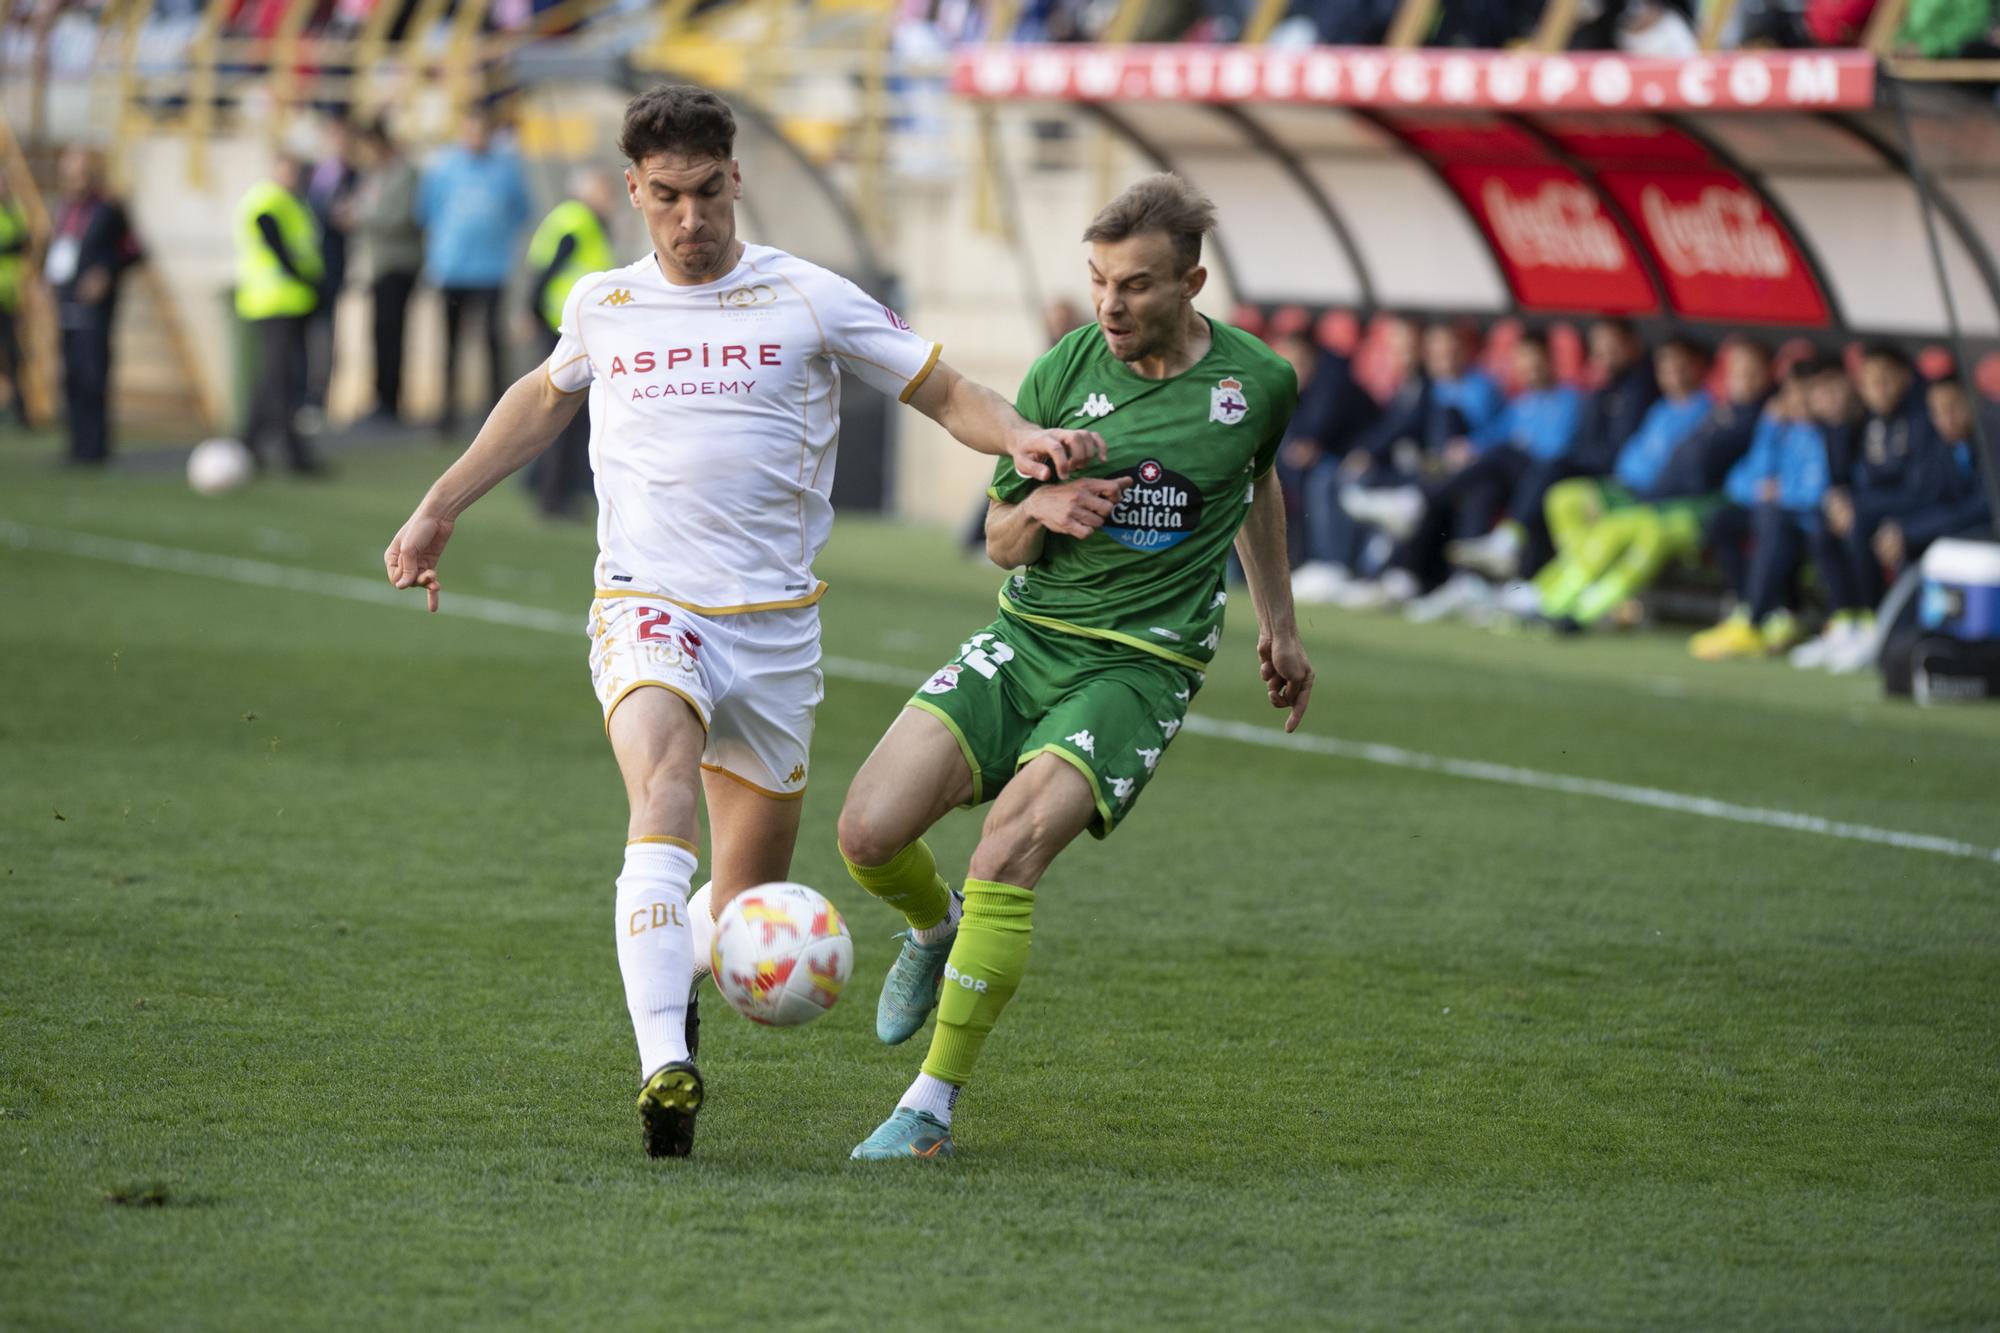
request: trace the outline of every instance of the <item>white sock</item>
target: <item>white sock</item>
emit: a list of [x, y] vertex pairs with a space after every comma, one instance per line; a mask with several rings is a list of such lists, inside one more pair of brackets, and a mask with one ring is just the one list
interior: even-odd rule
[[931, 927], [919, 930], [912, 927], [912, 937], [916, 943], [926, 946], [934, 945], [952, 937], [956, 930], [962, 916], [962, 897], [955, 893], [948, 893], [948, 910], [945, 918]]
[[689, 897], [688, 903], [693, 959], [693, 986], [698, 989], [700, 983], [711, 975], [711, 962], [714, 922], [712, 903], [712, 881], [705, 883]]
[[929, 1113], [946, 1126], [950, 1125], [955, 1104], [962, 1089], [958, 1086], [921, 1072], [900, 1100], [897, 1109], [911, 1108]]
[[617, 882], [615, 925], [618, 958], [645, 1079], [665, 1065], [687, 1059], [684, 1027], [688, 997], [692, 987], [693, 957], [685, 896], [697, 861], [692, 851], [675, 843], [639, 843], [627, 845], [624, 869]]

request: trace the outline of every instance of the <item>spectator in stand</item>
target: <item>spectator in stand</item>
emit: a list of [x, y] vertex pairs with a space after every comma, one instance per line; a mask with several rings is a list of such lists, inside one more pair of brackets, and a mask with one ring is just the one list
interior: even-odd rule
[[1846, 381], [1841, 368], [1808, 358], [1794, 363], [1759, 420], [1750, 450], [1730, 471], [1724, 485], [1725, 503], [1710, 518], [1705, 538], [1726, 575], [1735, 598], [1734, 608], [1722, 622], [1690, 639], [1690, 654], [1706, 662], [1786, 652], [1800, 638], [1796, 587], [1808, 531], [1816, 525], [1829, 476], [1826, 434], [1812, 412], [1812, 398], [1820, 379], [1830, 374]]
[[419, 177], [415, 168], [401, 153], [384, 120], [377, 120], [362, 133], [365, 171], [356, 194], [354, 207], [359, 264], [370, 287], [375, 401], [370, 424], [392, 427], [401, 421], [405, 333], [408, 305], [424, 260], [424, 237], [416, 219]]
[[1608, 475], [1624, 442], [1632, 436], [1659, 394], [1652, 363], [1632, 323], [1620, 318], [1595, 321], [1589, 332], [1590, 365], [1598, 387], [1586, 400], [1576, 438], [1569, 455], [1529, 471], [1516, 486], [1507, 505], [1509, 516], [1485, 536], [1451, 543], [1446, 552], [1451, 563], [1505, 583], [1534, 577], [1555, 553], [1545, 515], [1546, 493], [1556, 483], [1573, 476], [1592, 477]]
[[26, 398], [23, 364], [17, 326], [19, 318], [31, 238], [25, 213], [12, 195], [4, 175], [0, 175], [0, 377], [5, 379], [14, 411], [24, 429], [33, 429]]
[[1900, 43], [1931, 59], [1971, 58], [1993, 58], [2000, 50], [1995, 44], [1995, 7], [1991, 0], [1912, 0], [1899, 39]]
[[338, 302], [348, 274], [348, 238], [355, 221], [355, 193], [361, 176], [355, 164], [357, 148], [352, 130], [344, 119], [329, 117], [325, 122], [325, 154], [312, 168], [306, 184], [305, 199], [318, 229], [322, 268], [317, 304], [305, 323], [304, 427], [309, 435], [323, 428], [328, 390], [332, 379], [337, 345], [334, 324]]
[[1825, 587], [1830, 617], [1822, 635], [1793, 651], [1793, 665], [1843, 673], [1862, 670], [1875, 660], [1878, 647], [1874, 611], [1885, 590], [1882, 565], [1874, 546], [1878, 531], [1892, 521], [1900, 535], [1902, 521], [1931, 513], [1959, 496], [1965, 480], [1951, 449], [1937, 433], [1907, 356], [1896, 345], [1884, 343], [1870, 346], [1863, 355], [1857, 387], [1864, 411], [1846, 458], [1836, 456], [1833, 479], [1822, 504], [1824, 522], [1812, 533], [1812, 555]]
[[[564, 306], [571, 289], [582, 276], [617, 266], [606, 228], [613, 198], [604, 173], [583, 169], [572, 178], [572, 197], [557, 205], [538, 227], [529, 245], [528, 262], [532, 278], [528, 293], [529, 310], [542, 330], [541, 358], [546, 360], [558, 344]], [[548, 449], [535, 459], [526, 476], [543, 515], [554, 518], [567, 512], [590, 485], [590, 414], [587, 401]]]
[[1426, 44], [1431, 46], [1499, 49], [1524, 39], [1533, 33], [1540, 19], [1545, 0], [1442, 0], [1434, 29]]
[[1320, 345], [1301, 331], [1276, 338], [1272, 346], [1293, 365], [1301, 393], [1277, 457], [1279, 477], [1293, 521], [1288, 526], [1296, 535], [1294, 557], [1308, 559], [1315, 537], [1323, 544], [1338, 540], [1323, 522], [1316, 533], [1307, 482], [1316, 473], [1337, 473], [1357, 437], [1374, 424], [1381, 408], [1356, 379], [1352, 358]]
[[425, 172], [419, 189], [417, 219], [427, 232], [426, 277], [443, 295], [446, 323], [443, 385], [445, 401], [437, 423], [439, 437], [448, 439], [457, 433], [457, 379], [468, 321], [482, 324], [487, 353], [487, 378], [474, 415], [481, 419], [498, 399], [507, 364], [501, 296], [513, 265], [518, 235], [530, 219], [532, 203], [525, 173], [517, 154], [494, 143], [496, 127], [490, 112], [482, 108], [467, 113], [462, 146], [442, 151]]
[[1700, 54], [1700, 43], [1685, 5], [1664, 0], [1581, 0], [1578, 6], [1579, 25], [1572, 36], [1572, 49], [1618, 50], [1628, 55], [1659, 58], [1691, 58]]
[[323, 273], [317, 226], [303, 197], [307, 167], [295, 158], [279, 157], [270, 179], [253, 186], [238, 205], [235, 230], [237, 252], [235, 311], [253, 332], [257, 361], [242, 440], [262, 466], [267, 436], [276, 435], [295, 474], [315, 474], [322, 468], [298, 430], [304, 387], [306, 322], [319, 304]]
[[[1365, 578], [1364, 557], [1370, 532], [1345, 512], [1338, 498], [1342, 486], [1399, 484], [1413, 474], [1427, 435], [1435, 434], [1437, 447], [1464, 429], [1437, 407], [1431, 382], [1419, 363], [1417, 327], [1406, 319], [1393, 319], [1382, 333], [1389, 374], [1395, 387], [1380, 409], [1371, 400], [1356, 419], [1373, 418], [1348, 435], [1349, 445], [1337, 457], [1327, 453], [1312, 460], [1301, 481], [1300, 504], [1305, 561], [1293, 575], [1294, 598], [1317, 603], [1340, 603], [1350, 586]], [[1305, 415], [1305, 396], [1292, 422], [1296, 440], [1323, 438], [1324, 432]], [[1338, 404], [1313, 403], [1314, 411], [1341, 411]], [[1411, 471], [1398, 471], [1399, 446]]]
[[1806, 0], [1803, 17], [1803, 26], [1808, 41], [1813, 45], [1825, 47], [1858, 47], [1879, 0]]
[[[1441, 553], [1447, 533], [1465, 541], [1488, 533], [1514, 490], [1531, 472], [1566, 459], [1575, 438], [1583, 401], [1576, 388], [1557, 382], [1546, 338], [1538, 332], [1522, 333], [1514, 349], [1515, 367], [1521, 388], [1496, 417], [1447, 445], [1436, 474], [1418, 486], [1372, 489], [1356, 486], [1344, 488], [1340, 498], [1350, 514], [1407, 541], [1424, 532], [1424, 539], [1413, 543], [1408, 566], [1414, 580]], [[1489, 604], [1494, 593], [1489, 582], [1474, 573], [1462, 570], [1410, 605], [1409, 618], [1423, 623]]]
[[1969, 534], [1991, 524], [1993, 515], [1979, 475], [1973, 404], [1962, 382], [1953, 374], [1930, 383], [1925, 394], [1931, 426], [1950, 455], [1950, 471], [1942, 498], [1902, 516], [1885, 518], [1877, 527], [1871, 545], [1886, 574], [1893, 579], [1905, 566], [1920, 558], [1929, 545], [1939, 538]]
[[[1721, 503], [1720, 491], [1730, 469], [1747, 453], [1770, 388], [1768, 350], [1750, 340], [1733, 341], [1724, 353], [1725, 401], [1717, 405], [1699, 385], [1705, 365], [1702, 349], [1686, 339], [1673, 339], [1654, 358], [1662, 394], [1639, 431], [1621, 451], [1612, 481], [1567, 481], [1550, 490], [1548, 518], [1559, 553], [1530, 586], [1539, 597], [1539, 615], [1564, 629], [1599, 623], [1648, 586], [1669, 565], [1699, 554], [1706, 517]], [[1528, 610], [1524, 594], [1505, 608], [1517, 612]]]
[[119, 286], [123, 273], [142, 256], [124, 209], [103, 187], [101, 159], [89, 149], [66, 149], [58, 164], [59, 202], [43, 273], [56, 299], [63, 366], [63, 382], [69, 440], [68, 462], [74, 466], [102, 466], [110, 459], [109, 411], [112, 377], [112, 339]]
[[1382, 43], [1401, 6], [1401, 0], [1292, 0], [1285, 18], [1271, 34], [1271, 45], [1294, 47], [1323, 45], [1374, 46]]
[[[1420, 418], [1379, 422], [1376, 430], [1389, 432], [1388, 470], [1365, 473], [1342, 486], [1342, 508], [1348, 484], [1364, 489], [1403, 489], [1420, 483], [1427, 473], [1438, 474], [1446, 467], [1451, 443], [1488, 427], [1506, 407], [1499, 384], [1474, 364], [1477, 334], [1468, 326], [1440, 322], [1426, 327], [1422, 339], [1423, 373], [1429, 392]], [[1442, 552], [1452, 532], [1452, 514], [1442, 509], [1425, 517], [1423, 526], [1391, 548], [1378, 578], [1351, 581], [1338, 595], [1336, 603], [1354, 610], [1402, 604], [1412, 601], [1426, 584], [1441, 582]], [[1385, 532], [1381, 540], [1394, 540]]]
[[[1508, 611], [1527, 616], [1567, 617], [1594, 586], [1605, 581], [1623, 557], [1639, 568], [1655, 558], [1666, 537], [1646, 508], [1677, 450], [1692, 437], [1714, 410], [1714, 401], [1701, 384], [1708, 365], [1706, 351], [1684, 336], [1663, 341], [1652, 357], [1659, 395], [1618, 450], [1608, 478], [1566, 480], [1551, 488], [1544, 507], [1557, 552], [1524, 591], [1512, 591], [1502, 599]], [[1577, 617], [1585, 623], [1604, 614], [1593, 598], [1589, 605], [1597, 615]], [[1617, 585], [1606, 581], [1603, 595], [1608, 597]]]

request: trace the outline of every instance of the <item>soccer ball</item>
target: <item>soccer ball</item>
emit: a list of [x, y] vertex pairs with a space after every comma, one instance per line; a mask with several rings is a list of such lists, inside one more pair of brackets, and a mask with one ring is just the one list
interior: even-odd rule
[[202, 442], [193, 449], [188, 459], [187, 474], [190, 487], [200, 494], [215, 495], [236, 489], [248, 482], [254, 473], [254, 460], [248, 448], [241, 441], [225, 438], [214, 438]]
[[815, 1019], [834, 1006], [852, 971], [853, 944], [842, 917], [827, 899], [811, 887], [790, 882], [761, 885], [736, 896], [718, 916], [710, 949], [710, 964], [717, 987], [731, 1007], [754, 1022], [770, 1026], [796, 1026]]

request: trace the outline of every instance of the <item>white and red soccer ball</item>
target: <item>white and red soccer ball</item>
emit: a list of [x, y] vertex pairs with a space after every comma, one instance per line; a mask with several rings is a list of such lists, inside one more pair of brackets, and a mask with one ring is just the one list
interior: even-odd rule
[[852, 972], [853, 943], [841, 915], [824, 896], [806, 885], [786, 882], [761, 885], [736, 896], [717, 917], [708, 955], [715, 984], [731, 1007], [754, 1022], [770, 1026], [795, 1026], [809, 1022], [833, 1008]]

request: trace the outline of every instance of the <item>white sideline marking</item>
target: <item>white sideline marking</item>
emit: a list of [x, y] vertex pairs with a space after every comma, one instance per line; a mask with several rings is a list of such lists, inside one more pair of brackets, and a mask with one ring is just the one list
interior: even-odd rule
[[[1287, 733], [1268, 727], [1192, 715], [1184, 725], [1188, 732], [1268, 748], [1294, 751], [1497, 784], [1588, 797], [1719, 820], [2000, 864], [2000, 850], [1952, 839], [1823, 818], [1798, 812], [1741, 805], [1708, 797], [1419, 752], [1391, 745]], [[392, 589], [383, 581], [94, 535], [34, 528], [0, 519], [0, 536], [8, 545], [125, 565], [419, 610], [425, 605], [421, 594]], [[447, 602], [453, 614], [504, 625], [581, 636], [584, 622], [582, 613], [566, 613], [453, 591]], [[852, 658], [825, 656], [821, 662], [827, 674], [859, 682], [912, 688], [926, 672]]]

